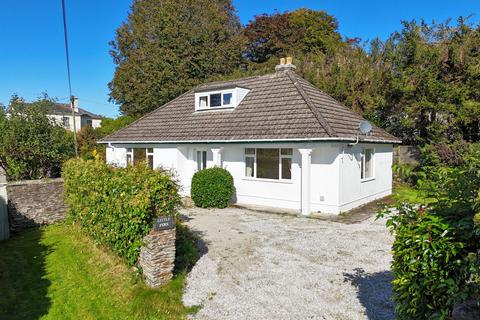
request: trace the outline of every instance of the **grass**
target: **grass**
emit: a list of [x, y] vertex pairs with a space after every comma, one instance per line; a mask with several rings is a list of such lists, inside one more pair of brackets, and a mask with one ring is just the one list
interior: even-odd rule
[[0, 319], [184, 319], [188, 313], [194, 312], [196, 308], [186, 308], [181, 302], [186, 273], [178, 272], [172, 281], [160, 289], [150, 289], [145, 286], [139, 275], [125, 265], [123, 261], [105, 248], [95, 245], [90, 239], [83, 235], [77, 226], [69, 224], [58, 224], [27, 231], [4, 242], [0, 242]]
[[398, 203], [406, 202], [410, 203], [427, 204], [436, 200], [429, 198], [422, 191], [412, 187], [406, 184], [402, 184], [394, 186], [393, 195], [393, 199]]

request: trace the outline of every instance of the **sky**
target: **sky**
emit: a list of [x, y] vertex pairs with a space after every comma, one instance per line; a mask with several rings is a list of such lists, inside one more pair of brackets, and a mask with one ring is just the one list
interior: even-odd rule
[[[44, 92], [62, 102], [68, 102], [68, 88], [61, 13], [61, 0], [0, 0], [0, 103], [7, 104], [12, 94], [16, 93], [27, 100], [34, 100]], [[471, 22], [476, 23], [480, 22], [480, 0], [404, 0], [400, 1], [346, 0], [341, 1], [335, 0], [232, 0], [242, 23], [246, 24], [257, 14], [290, 11], [303, 7], [318, 10], [324, 10], [338, 19], [340, 33], [345, 37], [359, 37], [364, 40], [378, 38], [385, 39], [393, 32], [401, 28], [401, 20], [424, 19], [428, 22], [472, 15]], [[131, 0], [66, 0], [72, 86], [73, 94], [79, 98], [79, 106], [92, 112], [111, 117], [119, 115], [118, 107], [109, 101], [108, 84], [113, 76], [115, 67], [109, 54], [109, 41], [114, 39], [115, 30], [126, 20], [130, 8]]]

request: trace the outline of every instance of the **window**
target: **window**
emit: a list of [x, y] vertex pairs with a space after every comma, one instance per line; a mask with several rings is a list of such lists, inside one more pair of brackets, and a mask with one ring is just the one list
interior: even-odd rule
[[246, 148], [245, 151], [245, 176], [248, 177], [254, 177], [255, 156], [255, 149], [253, 148]]
[[153, 148], [149, 148], [146, 150], [147, 160], [147, 161], [149, 168], [153, 169], [154, 164], [153, 161], [153, 156], [154, 158], [153, 152]]
[[217, 108], [226, 106], [230, 106], [232, 103], [233, 94], [231, 92], [229, 93], [213, 93], [208, 95], [202, 96], [199, 97], [198, 108], [200, 109], [213, 108]]
[[62, 126], [65, 128], [70, 128], [70, 118], [68, 117], [62, 117]]
[[86, 122], [86, 126], [88, 126], [92, 127], [92, 120], [91, 119], [87, 119]]
[[265, 179], [284, 180], [291, 180], [291, 170], [293, 150], [290, 148], [284, 148], [280, 149], [274, 148], [245, 148], [245, 176]]
[[281, 157], [280, 155], [281, 161], [281, 178], [284, 179], [291, 179], [291, 168], [293, 151], [292, 149], [284, 148], [282, 149], [281, 150]]
[[197, 171], [199, 171], [205, 169], [207, 166], [207, 151], [198, 151], [196, 152], [197, 160]]
[[222, 106], [222, 96], [219, 92], [218, 94], [211, 94], [210, 97], [210, 107], [218, 107]]
[[223, 105], [230, 105], [232, 97], [232, 93], [227, 93], [223, 94]]
[[199, 99], [199, 107], [202, 108], [207, 108], [208, 106], [208, 96], [201, 96]]
[[362, 180], [366, 179], [373, 178], [373, 164], [374, 154], [373, 149], [364, 149], [362, 154], [361, 157], [361, 178]]
[[153, 148], [127, 148], [126, 157], [127, 165], [131, 165], [133, 164], [135, 165], [141, 163], [147, 163], [150, 168], [153, 169], [153, 162], [154, 152]]
[[127, 148], [126, 159], [127, 165], [132, 165], [133, 163], [133, 149], [131, 148]]
[[256, 178], [274, 179], [279, 179], [279, 149], [257, 149], [256, 152], [257, 173]]

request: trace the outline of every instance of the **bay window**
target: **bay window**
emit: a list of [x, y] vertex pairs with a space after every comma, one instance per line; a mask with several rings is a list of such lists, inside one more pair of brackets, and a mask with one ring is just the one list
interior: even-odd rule
[[245, 176], [248, 177], [264, 179], [283, 180], [291, 180], [291, 170], [293, 150], [290, 148], [245, 148]]

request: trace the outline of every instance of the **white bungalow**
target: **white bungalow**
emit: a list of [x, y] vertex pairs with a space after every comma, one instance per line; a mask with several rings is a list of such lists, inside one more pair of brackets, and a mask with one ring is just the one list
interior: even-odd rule
[[[371, 128], [361, 117], [297, 75], [291, 61], [282, 59], [275, 73], [230, 81], [214, 82], [196, 87], [101, 141], [107, 145], [106, 159], [108, 163], [121, 166], [147, 160], [151, 166], [174, 169], [181, 183], [183, 195], [189, 195], [192, 176], [196, 171], [215, 166], [223, 167], [232, 173], [236, 189], [234, 203], [266, 206], [299, 210], [306, 215], [315, 212], [337, 214], [390, 194], [392, 190], [392, 146], [401, 141], [378, 127]], [[358, 128], [364, 122], [363, 134]]]

